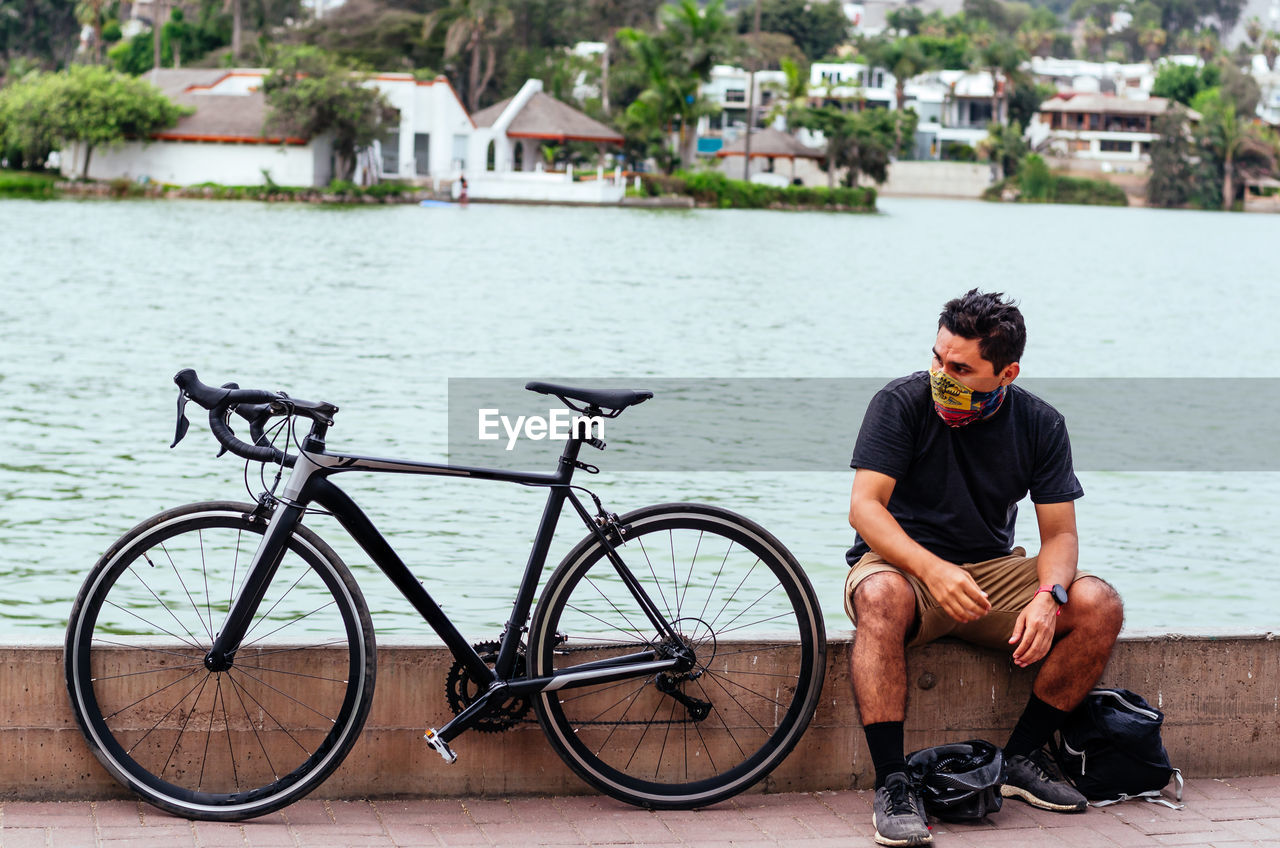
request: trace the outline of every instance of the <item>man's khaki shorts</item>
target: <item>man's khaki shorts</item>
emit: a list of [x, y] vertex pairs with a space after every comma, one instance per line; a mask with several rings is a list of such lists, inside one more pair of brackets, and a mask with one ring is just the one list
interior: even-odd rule
[[[977, 563], [967, 563], [960, 565], [971, 574], [981, 589], [987, 593], [991, 608], [988, 614], [974, 622], [962, 623], [955, 620], [941, 607], [921, 581], [891, 564], [874, 552], [868, 552], [850, 569], [846, 579], [844, 604], [846, 613], [856, 626], [853, 598], [854, 591], [863, 580], [876, 573], [891, 572], [901, 574], [911, 586], [916, 596], [918, 627], [909, 639], [908, 646], [922, 645], [948, 635], [973, 643], [997, 649], [1012, 650], [1009, 642], [1018, 616], [1034, 596], [1039, 585], [1036, 557], [1027, 557], [1025, 548], [1015, 547], [1011, 555]], [[1076, 580], [1088, 575], [1078, 571]]]

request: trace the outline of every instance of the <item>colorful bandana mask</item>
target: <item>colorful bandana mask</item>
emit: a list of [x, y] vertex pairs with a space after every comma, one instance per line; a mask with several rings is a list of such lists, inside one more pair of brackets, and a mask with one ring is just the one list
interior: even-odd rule
[[930, 370], [931, 392], [936, 412], [949, 427], [957, 427], [988, 418], [999, 410], [1005, 397], [1007, 387], [1003, 385], [992, 391], [986, 392], [975, 392], [942, 371]]

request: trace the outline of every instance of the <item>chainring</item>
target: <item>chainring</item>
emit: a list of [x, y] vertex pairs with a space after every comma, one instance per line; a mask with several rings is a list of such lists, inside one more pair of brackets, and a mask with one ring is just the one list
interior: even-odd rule
[[[525, 720], [531, 706], [527, 697], [521, 696], [506, 699], [499, 703], [491, 704], [487, 713], [477, 719], [470, 729], [488, 733], [502, 732]], [[479, 697], [479, 688], [469, 676], [462, 664], [455, 659], [446, 676], [445, 694], [449, 706], [455, 715], [461, 712]], [[472, 645], [482, 660], [491, 667], [496, 661], [500, 644], [495, 641], [486, 641]], [[517, 656], [517, 676], [522, 676], [526, 661], [525, 649], [520, 647]]]

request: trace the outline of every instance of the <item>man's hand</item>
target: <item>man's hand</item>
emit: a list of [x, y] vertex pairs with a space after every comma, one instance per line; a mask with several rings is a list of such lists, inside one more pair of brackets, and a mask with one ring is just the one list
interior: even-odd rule
[[1015, 664], [1021, 667], [1026, 667], [1045, 657], [1052, 646], [1056, 626], [1058, 607], [1051, 594], [1047, 592], [1038, 593], [1019, 615], [1009, 642], [1017, 645], [1012, 657]]
[[982, 591], [969, 573], [959, 566], [949, 563], [941, 563], [928, 572], [924, 580], [930, 592], [944, 610], [955, 620], [962, 623], [972, 622], [986, 615], [991, 607], [986, 592]]

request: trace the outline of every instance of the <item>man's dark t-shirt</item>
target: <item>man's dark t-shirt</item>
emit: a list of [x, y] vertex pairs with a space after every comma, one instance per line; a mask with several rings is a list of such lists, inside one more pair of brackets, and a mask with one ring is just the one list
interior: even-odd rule
[[[1034, 504], [1069, 502], [1084, 494], [1073, 470], [1070, 445], [1063, 417], [1051, 405], [1012, 383], [999, 410], [989, 418], [952, 429], [934, 411], [928, 373], [922, 371], [890, 382], [871, 400], [857, 439], [851, 466], [883, 473], [897, 480], [887, 508], [909, 537], [939, 557], [954, 563], [979, 562], [1011, 553], [1018, 502], [1029, 493]], [[870, 549], [860, 535], [846, 557], [851, 566]]]

